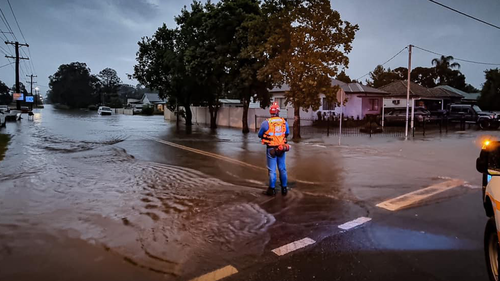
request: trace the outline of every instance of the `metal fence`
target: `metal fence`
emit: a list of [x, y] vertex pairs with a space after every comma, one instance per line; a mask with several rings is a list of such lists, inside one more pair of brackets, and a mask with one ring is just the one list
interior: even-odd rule
[[[312, 138], [328, 136], [332, 135], [337, 137], [340, 133], [344, 136], [365, 136], [374, 137], [378, 136], [395, 137], [405, 137], [405, 126], [404, 122], [398, 124], [386, 123], [382, 126], [380, 119], [374, 118], [366, 118], [363, 120], [357, 120], [350, 118], [344, 119], [342, 123], [342, 129], [340, 129], [340, 123], [337, 117], [326, 120], [321, 120], [305, 119], [301, 118], [301, 136], [307, 138]], [[468, 122], [464, 120], [450, 120], [444, 116], [439, 117], [425, 118], [419, 122], [415, 121], [413, 129], [409, 128], [408, 135], [414, 137], [441, 134], [445, 134], [449, 132], [470, 130], [479, 128], [474, 122]], [[269, 117], [257, 116], [256, 119], [258, 126], [254, 129], [258, 130], [261, 123]], [[293, 120], [287, 120], [289, 123], [291, 134], [293, 134]]]

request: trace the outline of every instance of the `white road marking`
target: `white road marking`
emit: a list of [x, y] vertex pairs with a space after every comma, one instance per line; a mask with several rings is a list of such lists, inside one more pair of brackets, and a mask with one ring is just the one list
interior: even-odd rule
[[315, 240], [306, 237], [306, 238], [293, 242], [272, 250], [276, 255], [281, 256], [313, 244], [317, 242]]
[[238, 273], [238, 270], [234, 267], [230, 265], [227, 266], [222, 268], [211, 272], [196, 278], [195, 278], [190, 281], [217, 281], [232, 275]]
[[465, 184], [464, 180], [457, 179], [453, 179], [447, 181], [430, 186], [419, 190], [408, 193], [400, 196], [380, 203], [375, 206], [386, 209], [392, 211], [396, 211], [404, 208], [437, 194]]
[[481, 189], [482, 187], [478, 185], [472, 185], [468, 183], [467, 183], [462, 186], [472, 189]]
[[371, 218], [365, 217], [361, 217], [343, 224], [338, 226], [341, 229], [345, 230], [349, 230], [353, 228], [357, 227], [370, 221], [371, 221]]

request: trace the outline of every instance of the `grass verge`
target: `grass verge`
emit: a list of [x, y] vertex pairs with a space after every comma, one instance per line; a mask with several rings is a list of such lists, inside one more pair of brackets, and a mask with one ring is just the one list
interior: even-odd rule
[[10, 135], [6, 134], [0, 134], [0, 161], [3, 160], [5, 153], [7, 149], [8, 145], [10, 141]]

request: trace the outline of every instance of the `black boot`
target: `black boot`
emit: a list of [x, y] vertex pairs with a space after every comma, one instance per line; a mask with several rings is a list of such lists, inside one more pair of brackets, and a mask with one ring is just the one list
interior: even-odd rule
[[275, 196], [276, 194], [275, 188], [273, 188], [269, 187], [265, 193], [265, 195], [271, 196]]
[[288, 191], [288, 188], [286, 187], [282, 187], [281, 191], [282, 193], [282, 195], [287, 195]]

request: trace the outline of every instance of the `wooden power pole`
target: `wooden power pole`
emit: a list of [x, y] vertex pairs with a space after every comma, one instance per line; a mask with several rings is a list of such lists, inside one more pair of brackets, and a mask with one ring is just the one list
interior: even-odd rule
[[[29, 58], [21, 57], [19, 55], [19, 48], [22, 46], [30, 47], [28, 46], [30, 45], [17, 42], [5, 41], [5, 44], [15, 45], [15, 51], [16, 55], [15, 57], [6, 55], [6, 58], [11, 58], [16, 60], [16, 65], [15, 69], [16, 73], [16, 93], [20, 93], [19, 70], [19, 63], [21, 59], [28, 60], [29, 60]], [[20, 101], [16, 99], [16, 109], [20, 111]]]

